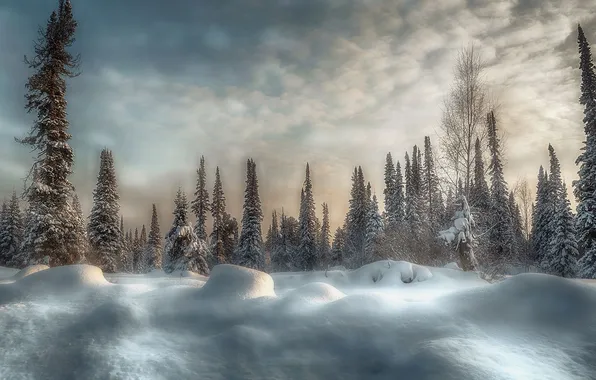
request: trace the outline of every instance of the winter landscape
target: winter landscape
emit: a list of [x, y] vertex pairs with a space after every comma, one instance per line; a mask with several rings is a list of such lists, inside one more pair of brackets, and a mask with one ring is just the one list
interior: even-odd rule
[[[521, 1], [431, 3], [332, 1], [324, 2], [178, 3], [167, 9], [155, 2], [101, 3], [49, 0], [33, 10], [16, 0], [0, 4], [0, 75], [1, 121], [0, 220], [0, 379], [596, 379], [596, 71], [589, 40], [596, 40], [596, 11], [580, 0], [542, 5]], [[118, 73], [116, 55], [149, 74], [145, 79]], [[15, 36], [23, 25], [40, 25], [34, 44]], [[101, 125], [111, 120], [116, 127], [89, 132], [80, 124]], [[134, 10], [140, 21], [107, 14]], [[194, 63], [172, 63], [189, 51]], [[443, 47], [435, 42], [441, 33], [447, 34]], [[15, 55], [26, 57], [16, 70]], [[421, 105], [435, 109], [420, 113]]]

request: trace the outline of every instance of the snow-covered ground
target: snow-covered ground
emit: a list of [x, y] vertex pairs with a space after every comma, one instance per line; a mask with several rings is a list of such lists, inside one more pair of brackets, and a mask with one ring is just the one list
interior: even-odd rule
[[168, 275], [158, 271], [145, 275], [104, 275], [98, 268], [84, 265], [53, 268], [39, 266], [23, 272], [0, 267], [0, 379], [417, 379], [541, 379], [596, 379], [596, 285], [539, 274], [520, 274], [490, 285], [473, 274], [450, 268], [428, 268], [403, 262], [382, 261], [351, 271], [267, 274], [229, 265], [216, 266], [208, 279], [188, 272]]

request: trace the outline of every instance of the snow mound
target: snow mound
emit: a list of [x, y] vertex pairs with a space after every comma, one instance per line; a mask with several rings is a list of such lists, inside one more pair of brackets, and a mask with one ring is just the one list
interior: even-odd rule
[[308, 311], [313, 307], [324, 305], [328, 303], [337, 301], [345, 297], [346, 295], [334, 287], [328, 284], [319, 282], [306, 284], [285, 294], [278, 302], [279, 307], [289, 312], [299, 312]]
[[444, 268], [449, 269], [458, 270], [462, 270], [456, 262], [452, 262], [445, 265]]
[[102, 286], [111, 284], [105, 278], [101, 269], [95, 266], [87, 265], [73, 265], [56, 267], [38, 271], [20, 279], [13, 284], [24, 290], [28, 290], [34, 292], [50, 293], [66, 291], [70, 291], [82, 288]]
[[29, 266], [21, 270], [12, 277], [12, 279], [16, 281], [32, 274], [35, 273], [45, 270], [49, 269], [50, 267], [46, 265], [38, 264], [40, 265], [35, 265]]
[[272, 277], [269, 274], [255, 270], [230, 264], [222, 264], [214, 267], [210, 275], [208, 280], [201, 289], [199, 294], [201, 298], [208, 298], [215, 299], [219, 298], [248, 299], [263, 297], [275, 297], [274, 284]]

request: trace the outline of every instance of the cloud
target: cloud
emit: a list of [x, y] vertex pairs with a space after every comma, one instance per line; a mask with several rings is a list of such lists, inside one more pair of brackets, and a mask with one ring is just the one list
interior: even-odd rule
[[[582, 0], [562, 2], [463, 0], [436, 1], [272, 0], [177, 1], [165, 6], [158, 0], [100, 1], [85, 0], [73, 4], [80, 24], [75, 48], [83, 57], [82, 75], [69, 82], [69, 111], [77, 162], [73, 179], [82, 197], [84, 207], [88, 207], [102, 147], [114, 149], [122, 191], [123, 212], [132, 224], [148, 223], [150, 203], [157, 202], [164, 216], [161, 228], [168, 228], [172, 196], [179, 185], [191, 192], [199, 156], [206, 156], [211, 179], [216, 166], [221, 166], [229, 208], [239, 218], [242, 201], [244, 160], [251, 156], [257, 161], [266, 216], [276, 207], [297, 215], [299, 193], [306, 161], [311, 162], [317, 204], [328, 201], [334, 226], [343, 222], [353, 166], [362, 165], [378, 196], [382, 193], [384, 155], [389, 151], [402, 160], [404, 152], [430, 135], [437, 148], [442, 99], [451, 86], [453, 65], [458, 49], [474, 41], [488, 62], [487, 81], [500, 100], [500, 126], [507, 132], [508, 178], [511, 183], [521, 176], [535, 177], [539, 165], [547, 162], [547, 144], [552, 141], [560, 156], [566, 181], [570, 183], [576, 170], [573, 163], [582, 139], [581, 110], [577, 104], [578, 90], [575, 37], [576, 22], [582, 20], [596, 42], [596, 13]], [[0, 7], [0, 66], [7, 69], [0, 73], [0, 158], [22, 165], [25, 152], [6, 137], [25, 132], [31, 119], [22, 112], [23, 86], [28, 73], [20, 58], [30, 52], [37, 24], [42, 24], [54, 5], [51, 0], [38, 7], [18, 0], [6, 0]], [[20, 167], [10, 163], [0, 176], [0, 191], [11, 190]]]

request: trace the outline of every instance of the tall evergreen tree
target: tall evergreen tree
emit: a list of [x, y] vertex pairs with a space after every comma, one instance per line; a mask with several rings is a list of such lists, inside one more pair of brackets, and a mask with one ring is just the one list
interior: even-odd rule
[[352, 185], [351, 198], [349, 202], [349, 208], [346, 220], [345, 240], [344, 245], [345, 260], [353, 266], [358, 266], [363, 262], [364, 248], [364, 241], [365, 237], [369, 204], [366, 194], [366, 188], [362, 168], [358, 167], [354, 171], [352, 179]]
[[2, 261], [12, 267], [19, 267], [22, 265], [17, 258], [18, 258], [18, 253], [23, 237], [23, 226], [22, 215], [20, 210], [19, 201], [15, 191], [13, 193], [12, 198], [3, 213], [3, 227], [0, 233], [0, 251], [2, 256]]
[[537, 193], [535, 205], [533, 210], [532, 223], [532, 230], [531, 235], [533, 256], [534, 260], [538, 264], [542, 262], [549, 248], [549, 242], [551, 234], [550, 227], [550, 222], [553, 217], [552, 212], [549, 181], [548, 177], [548, 173], [544, 171], [543, 167], [541, 166], [538, 174]]
[[94, 203], [89, 218], [88, 230], [89, 248], [92, 262], [101, 268], [104, 272], [108, 272], [112, 273], [117, 271], [121, 265], [122, 261], [122, 251], [121, 234], [119, 226], [119, 199], [116, 176], [112, 153], [107, 148], [101, 151], [100, 160], [100, 168], [96, 187], [93, 194]]
[[[2, 207], [0, 213], [0, 241], [1, 237], [8, 233], [8, 220], [7, 222], [8, 207], [5, 200], [3, 200]], [[8, 266], [10, 261], [14, 260], [13, 256], [9, 256], [7, 251], [0, 247], [0, 266]]]
[[223, 250], [223, 254], [224, 262], [231, 262], [234, 255], [234, 252], [238, 244], [239, 237], [238, 230], [238, 223], [236, 219], [229, 214], [225, 213], [223, 220], [222, 242]]
[[326, 268], [330, 261], [331, 250], [330, 235], [330, 230], [329, 211], [327, 203], [322, 203], [322, 209], [323, 217], [321, 229], [321, 235], [320, 244], [318, 250], [319, 255], [318, 259], [320, 268]]
[[395, 167], [394, 193], [392, 200], [394, 204], [392, 208], [395, 214], [394, 218], [398, 225], [404, 221], [405, 215], [404, 203], [405, 201], [404, 186], [403, 179], [400, 162], [397, 160]]
[[388, 153], [386, 157], [385, 171], [384, 178], [385, 183], [384, 196], [385, 213], [387, 221], [388, 227], [391, 228], [397, 224], [397, 213], [395, 209], [396, 205], [395, 199], [396, 193], [396, 171], [391, 153]]
[[379, 212], [378, 204], [377, 200], [376, 195], [373, 195], [370, 202], [369, 213], [367, 220], [367, 226], [365, 240], [365, 249], [366, 257], [368, 262], [372, 262], [377, 254], [376, 249], [376, 245], [382, 235], [384, 229], [384, 225], [383, 220]]
[[424, 193], [427, 217], [432, 233], [435, 234], [441, 221], [441, 217], [444, 213], [444, 206], [442, 196], [439, 187], [439, 179], [436, 172], [432, 145], [431, 144], [430, 137], [426, 136], [425, 139], [424, 164], [423, 171], [423, 181], [425, 192]]
[[310, 170], [308, 162], [306, 168], [306, 175], [303, 187], [303, 195], [300, 207], [300, 231], [301, 239], [299, 248], [302, 264], [301, 266], [303, 270], [308, 271], [314, 270], [317, 264], [316, 222], [315, 205], [312, 187], [312, 182], [310, 176]]
[[508, 195], [507, 184], [504, 177], [503, 167], [500, 150], [500, 143], [497, 133], [496, 119], [492, 111], [487, 116], [487, 120], [489, 144], [491, 159], [489, 170], [491, 177], [491, 227], [489, 235], [490, 253], [494, 264], [501, 265], [511, 261], [514, 257], [514, 247], [513, 228], [508, 203]]
[[550, 243], [548, 259], [543, 262], [542, 266], [549, 273], [564, 277], [575, 277], [577, 270], [577, 259], [579, 256], [579, 252], [573, 216], [569, 200], [565, 191], [557, 205], [555, 216], [554, 232]]
[[279, 238], [272, 255], [272, 267], [273, 271], [282, 272], [291, 271], [296, 268], [295, 261], [296, 261], [295, 252], [297, 248], [294, 237], [296, 233], [295, 229], [299, 229], [299, 225], [295, 219], [291, 217], [287, 217], [283, 211], [280, 218], [280, 225]]
[[163, 270], [167, 273], [171, 273], [174, 271], [182, 271], [186, 270], [205, 275], [209, 275], [209, 270], [206, 258], [208, 249], [205, 243], [196, 236], [188, 218], [188, 202], [185, 194], [179, 187], [175, 200], [174, 218], [171, 229], [166, 236], [163, 258]]
[[207, 237], [206, 226], [207, 214], [209, 211], [209, 196], [206, 185], [206, 177], [205, 160], [203, 156], [201, 156], [199, 169], [197, 171], [197, 180], [195, 194], [195, 198], [191, 204], [191, 209], [196, 217], [195, 232], [198, 238], [206, 241]]
[[162, 241], [157, 211], [155, 203], [152, 206], [152, 214], [150, 228], [148, 237], [147, 244], [144, 256], [144, 260], [147, 271], [150, 271], [161, 268], [162, 256]]
[[219, 166], [216, 170], [214, 187], [213, 192], [213, 200], [211, 208], [213, 223], [213, 227], [211, 235], [211, 250], [214, 264], [230, 263], [232, 259], [232, 255], [227, 255], [224, 246], [224, 218], [226, 214], [226, 201], [223, 189], [223, 187], [220, 175]]
[[525, 263], [527, 258], [521, 255], [525, 252], [526, 241], [523, 231], [521, 211], [517, 203], [516, 204], [514, 193], [510, 190], [508, 201], [508, 208], [512, 224], [513, 241], [514, 251], [516, 255], [516, 260], [520, 263]]
[[265, 249], [272, 255], [273, 250], [274, 251], [279, 238], [279, 228], [278, 223], [277, 212], [274, 210], [272, 213], [272, 219], [267, 233], [265, 245]]
[[86, 221], [83, 213], [81, 204], [79, 199], [76, 193], [73, 193], [72, 203], [73, 211], [74, 209], [76, 231], [75, 234], [79, 240], [79, 243], [76, 245], [80, 247], [81, 254], [79, 261], [83, 261], [86, 258], [88, 250], [88, 241]]
[[340, 265], [344, 263], [344, 253], [346, 240], [346, 236], [345, 229], [341, 227], [338, 227], [334, 235], [331, 252], [331, 263], [334, 267]]
[[481, 143], [478, 137], [475, 144], [474, 169], [474, 173], [473, 184], [470, 190], [470, 196], [471, 206], [477, 210], [479, 215], [485, 215], [488, 211], [490, 207], [490, 195], [488, 186], [485, 175], [484, 161], [483, 160]]
[[265, 266], [264, 254], [262, 245], [261, 224], [263, 217], [258, 189], [258, 182], [255, 163], [251, 158], [247, 162], [247, 170], [245, 196], [242, 226], [237, 255], [238, 264], [249, 268], [260, 270], [264, 270]]
[[580, 103], [584, 108], [584, 116], [583, 120], [586, 137], [584, 144], [583, 151], [575, 162], [580, 165], [579, 173], [579, 180], [574, 182], [574, 193], [577, 200], [577, 208], [576, 227], [580, 249], [583, 256], [578, 263], [580, 276], [586, 278], [596, 278], [596, 72], [593, 63], [589, 44], [580, 25], [578, 25], [578, 41], [580, 57], [581, 83], [581, 90]]
[[26, 108], [28, 112], [37, 112], [37, 118], [28, 135], [18, 141], [38, 152], [31, 171], [32, 179], [26, 186], [25, 195], [30, 206], [27, 218], [28, 224], [21, 250], [21, 259], [25, 264], [45, 263], [54, 266], [77, 263], [83, 258], [79, 247], [80, 237], [76, 235], [76, 216], [71, 204], [73, 187], [68, 178], [72, 172], [73, 152], [68, 143], [71, 137], [68, 131], [66, 92], [66, 78], [73, 78], [79, 60], [68, 51], [74, 41], [74, 36], [77, 26], [73, 16], [70, 0], [59, 0], [59, 8], [52, 13], [44, 30], [40, 28], [39, 37], [34, 49], [35, 55], [33, 59], [25, 59], [28, 66], [35, 71], [26, 84]]

